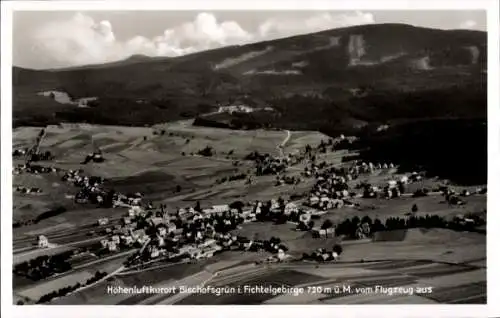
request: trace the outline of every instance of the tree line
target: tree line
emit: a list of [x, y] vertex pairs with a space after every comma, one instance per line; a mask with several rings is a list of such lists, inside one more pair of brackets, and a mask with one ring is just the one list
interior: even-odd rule
[[73, 255], [73, 251], [68, 251], [60, 254], [50, 256], [44, 255], [28, 261], [18, 264], [14, 268], [14, 273], [18, 275], [23, 276], [35, 281], [41, 280], [51, 276], [58, 273], [63, 273], [68, 271], [72, 269], [71, 265], [67, 260]]
[[40, 297], [36, 304], [40, 304], [49, 302], [55, 298], [61, 297], [65, 296], [74, 291], [80, 288], [94, 283], [98, 281], [108, 275], [107, 272], [103, 272], [97, 271], [93, 276], [86, 280], [83, 284], [79, 282], [73, 285], [64, 287], [57, 290], [58, 291], [53, 291]]

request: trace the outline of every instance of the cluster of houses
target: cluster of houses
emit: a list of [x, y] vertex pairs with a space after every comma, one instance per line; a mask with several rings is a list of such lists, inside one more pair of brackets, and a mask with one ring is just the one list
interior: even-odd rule
[[327, 250], [323, 248], [319, 248], [308, 255], [309, 254], [304, 254], [303, 257], [304, 260], [325, 261], [334, 261], [338, 260], [339, 256], [339, 255], [338, 251], [327, 251]]
[[227, 113], [231, 114], [235, 112], [240, 113], [250, 113], [254, 111], [254, 108], [244, 105], [231, 105], [227, 106], [219, 106], [218, 111], [218, 113]]
[[77, 170], [69, 170], [63, 175], [62, 180], [68, 182], [72, 182], [76, 187], [91, 186], [89, 185], [96, 186], [96, 187], [100, 185], [104, 182], [104, 178], [100, 177], [92, 176], [91, 177], [83, 175], [83, 170], [79, 169]]
[[246, 156], [245, 160], [250, 160], [255, 162], [256, 171], [255, 171], [257, 176], [266, 175], [276, 175], [285, 172], [288, 167], [295, 165], [299, 163], [304, 160], [305, 156], [298, 153], [290, 153], [286, 155], [282, 156], [273, 156], [269, 154], [260, 154], [259, 152], [255, 151]]
[[359, 175], [364, 174], [370, 174], [385, 170], [388, 172], [395, 168], [394, 164], [380, 163], [377, 164], [362, 162], [355, 160], [353, 164], [350, 168], [346, 169], [339, 169], [331, 168], [327, 171], [319, 172], [327, 166], [326, 162], [322, 162], [318, 164], [314, 162], [304, 168], [304, 176], [313, 176], [317, 178], [326, 178], [334, 172], [337, 175], [341, 175], [349, 181], [357, 179]]
[[392, 163], [386, 164], [388, 163], [380, 163], [374, 164], [371, 162], [368, 163], [355, 161], [354, 167], [352, 167], [352, 173], [359, 175], [359, 174], [364, 173], [374, 173], [378, 171], [390, 170], [395, 168], [394, 164]]
[[[231, 249], [250, 251], [264, 250], [276, 254], [267, 261], [278, 261], [286, 259], [286, 247], [278, 242], [259, 240], [254, 240], [230, 234], [230, 230], [243, 223], [256, 221], [263, 208], [263, 203], [259, 201], [255, 202], [251, 208], [244, 208], [244, 204], [238, 208], [232, 208], [228, 205], [218, 205], [202, 209], [198, 207], [180, 208], [172, 213], [167, 212], [162, 205], [160, 210], [155, 210], [151, 204], [144, 208], [141, 205], [141, 194], [129, 196], [114, 194], [115, 206], [128, 206], [128, 214], [122, 218], [122, 223], [106, 230], [110, 237], [101, 242], [102, 247], [112, 252], [117, 250], [122, 246], [134, 246], [141, 247], [141, 256], [147, 259], [153, 259], [161, 257], [176, 257], [183, 256], [195, 259], [210, 257], [220, 251]], [[289, 216], [295, 213], [298, 217], [298, 224], [303, 226], [312, 232], [313, 236], [321, 238], [333, 236], [337, 233], [335, 226], [327, 226], [315, 227], [311, 226], [311, 218], [318, 214], [325, 213], [324, 208], [340, 207], [353, 204], [348, 201], [354, 195], [348, 191], [347, 178], [330, 170], [330, 173], [320, 175], [308, 201], [308, 205], [322, 209], [302, 209], [294, 202], [288, 202], [284, 200], [272, 200], [268, 202], [270, 215], [274, 213]], [[394, 192], [401, 185], [421, 180], [420, 174], [413, 173], [408, 176], [403, 176], [398, 180], [389, 180], [385, 188]], [[355, 237], [359, 239], [366, 238], [370, 233], [370, 226], [366, 223], [361, 223], [356, 230]], [[311, 257], [326, 260], [337, 259], [338, 253], [334, 252], [318, 251]], [[387, 194], [387, 191], [365, 184], [365, 192]], [[452, 198], [455, 193], [448, 189], [442, 193]], [[98, 221], [98, 225], [106, 225], [109, 221], [105, 218]], [[461, 194], [468, 195], [468, 191]]]
[[376, 198], [380, 196], [387, 199], [400, 197], [405, 190], [405, 186], [410, 183], [421, 181], [423, 177], [420, 173], [414, 172], [408, 175], [403, 175], [397, 181], [394, 177], [388, 180], [385, 186], [380, 187], [365, 183], [361, 183], [356, 186], [356, 189], [362, 189], [362, 193], [350, 190], [348, 182], [357, 179], [361, 173], [373, 173], [381, 169], [394, 169], [394, 164], [377, 164], [355, 161], [353, 166], [349, 168], [339, 168], [331, 167], [324, 169], [327, 165], [317, 165], [313, 163], [311, 167], [307, 167], [305, 172], [309, 175], [314, 175], [316, 182], [311, 191], [306, 205], [315, 209], [324, 211], [335, 208], [350, 207], [357, 206], [350, 200], [355, 197], [372, 198]]
[[[170, 213], [162, 207], [160, 211], [153, 211], [151, 204], [145, 209], [140, 206], [140, 201], [131, 202], [128, 214], [122, 218], [122, 224], [115, 225], [114, 229], [108, 228], [112, 238], [101, 241], [102, 247], [114, 252], [121, 246], [142, 246], [141, 256], [145, 256], [150, 260], [161, 256], [174, 257], [185, 254], [191, 258], [198, 258], [209, 257], [221, 249], [223, 245], [232, 243], [231, 237], [217, 235], [215, 228], [218, 222], [213, 216], [217, 215], [235, 213], [226, 204], [195, 212], [194, 208], [179, 209], [174, 213]], [[125, 199], [125, 196], [119, 195], [117, 199]], [[231, 223], [230, 218], [223, 220]]]
[[56, 173], [60, 171], [58, 168], [52, 167], [47, 167], [38, 165], [28, 164], [19, 164], [18, 166], [13, 168], [13, 175], [17, 175], [25, 173], [35, 174], [39, 174]]
[[320, 227], [315, 227], [311, 229], [311, 234], [312, 232], [313, 237], [319, 238], [334, 237], [335, 235], [335, 227], [331, 227], [324, 229], [323, 229]]
[[[231, 249], [250, 251], [264, 250], [276, 254], [278, 258], [284, 258], [285, 245], [272, 240], [253, 240], [230, 234], [230, 230], [234, 229], [242, 223], [256, 221], [256, 216], [259, 211], [261, 203], [257, 202], [253, 208], [245, 209], [230, 208], [229, 205], [218, 205], [203, 209], [197, 208], [180, 208], [170, 214], [162, 205], [160, 210], [156, 210], [149, 206], [145, 209], [139, 205], [134, 205], [129, 208], [127, 215], [121, 218], [121, 223], [106, 229], [109, 236], [101, 241], [101, 248], [111, 252], [117, 252], [120, 248], [141, 247], [136, 259], [149, 260], [161, 257], [168, 258], [176, 258], [182, 256], [194, 259], [211, 257], [219, 251]], [[298, 212], [297, 206], [289, 203], [286, 207], [286, 213]], [[102, 225], [109, 224], [107, 219], [100, 219], [97, 224]]]
[[[271, 263], [284, 262], [291, 259], [293, 257], [289, 254], [285, 254], [287, 253], [285, 251], [280, 249], [277, 254], [269, 256], [269, 257], [265, 259], [264, 263]], [[259, 263], [258, 261], [257, 263]]]
[[27, 154], [28, 148], [23, 148], [25, 149], [15, 149], [12, 154], [13, 157], [22, 157], [26, 155]]
[[329, 169], [323, 173], [318, 174], [317, 180], [311, 191], [307, 204], [311, 207], [321, 210], [325, 210], [335, 208], [341, 208], [347, 205], [352, 206], [353, 204], [348, 200], [354, 196], [349, 190], [348, 182], [350, 178], [342, 175], [338, 175], [339, 171], [334, 171], [337, 169]]
[[[45, 152], [41, 152], [31, 153], [31, 156], [30, 161], [46, 161], [54, 159], [54, 157], [50, 151], [43, 151]], [[24, 148], [22, 149], [15, 149], [12, 153], [12, 157], [14, 158], [25, 157], [29, 154], [29, 150], [28, 148]]]
[[34, 188], [19, 186], [17, 187], [16, 188], [16, 192], [22, 193], [25, 194], [38, 194], [42, 193], [42, 189], [34, 187]]
[[[279, 213], [283, 212], [284, 215], [289, 215], [293, 213], [297, 213], [299, 212], [299, 208], [297, 204], [293, 202], [288, 202], [285, 200], [280, 198], [279, 200], [271, 199], [269, 202], [270, 206], [269, 209], [270, 213]], [[256, 216], [262, 212], [263, 204], [262, 202], [258, 201], [256, 201], [253, 206], [252, 210], [254, 215]]]
[[80, 168], [79, 170], [69, 170], [63, 175], [62, 180], [68, 182], [73, 183], [73, 185], [80, 188], [80, 190], [75, 196], [75, 202], [81, 204], [91, 202], [100, 204], [104, 202], [107, 195], [107, 192], [101, 187], [105, 180], [101, 177], [95, 176], [83, 176], [83, 172]]
[[[112, 198], [112, 206], [115, 207], [129, 207], [133, 209], [136, 209], [141, 205], [143, 196], [140, 192], [137, 192], [133, 194], [127, 194], [127, 195], [119, 193], [113, 193]], [[149, 202], [148, 207], [151, 207], [151, 204]]]
[[272, 175], [284, 172], [289, 165], [289, 160], [286, 158], [277, 157], [273, 157], [268, 155], [263, 158], [258, 158], [256, 161], [256, 176], [267, 175]]
[[82, 204], [85, 203], [92, 203], [102, 205], [109, 201], [109, 207], [136, 207], [140, 205], [142, 201], [142, 193], [127, 194], [127, 195], [119, 193], [113, 190], [105, 189], [102, 186], [105, 181], [104, 177], [96, 176], [83, 176], [83, 170], [68, 170], [62, 178], [63, 181], [74, 183], [73, 185], [80, 188], [80, 190], [75, 196], [75, 202]]
[[299, 184], [302, 180], [300, 177], [296, 176], [277, 175], [276, 180], [276, 186], [279, 186], [285, 184], [291, 185], [295, 185]]
[[486, 192], [486, 188], [479, 188], [472, 192], [468, 190], [464, 189], [462, 192], [458, 193], [453, 189], [451, 188], [445, 187], [441, 189], [446, 201], [447, 202], [451, 205], [464, 205], [465, 203], [466, 202], [459, 197], [466, 197], [470, 196], [474, 194], [485, 194]]
[[105, 162], [104, 161], [104, 157], [103, 157], [101, 152], [100, 151], [96, 151], [98, 152], [95, 152], [88, 154], [82, 162], [81, 164], [86, 164], [90, 162], [99, 163]]

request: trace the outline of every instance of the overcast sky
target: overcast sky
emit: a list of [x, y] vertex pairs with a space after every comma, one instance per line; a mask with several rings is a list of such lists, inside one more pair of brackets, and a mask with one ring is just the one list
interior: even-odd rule
[[14, 12], [13, 35], [13, 65], [29, 68], [42, 69], [102, 63], [120, 60], [135, 54], [142, 54], [150, 56], [175, 56], [228, 45], [241, 44], [353, 25], [373, 23], [404, 23], [420, 26], [444, 29], [465, 29], [486, 30], [486, 11], [295, 11], [291, 12], [277, 11], [242, 12], [232, 11], [202, 12], [180, 11], [107, 11], [73, 12], [66, 11], [48, 12], [44, 11], [32, 12]]

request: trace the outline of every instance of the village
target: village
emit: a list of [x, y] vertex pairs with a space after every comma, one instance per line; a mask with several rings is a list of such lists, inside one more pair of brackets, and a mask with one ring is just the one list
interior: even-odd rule
[[[142, 192], [122, 193], [107, 186], [107, 178], [94, 175], [86, 175], [83, 169], [61, 169], [54, 164], [49, 166], [34, 163], [53, 160], [52, 156], [40, 158], [36, 154], [45, 133], [41, 131], [32, 150], [18, 149], [14, 151], [13, 156], [29, 158], [23, 163], [13, 168], [13, 174], [52, 175], [78, 191], [74, 195], [65, 195], [77, 205], [124, 211], [120, 217], [97, 217], [94, 222], [94, 229], [90, 228], [84, 234], [92, 241], [69, 253], [59, 254], [17, 264], [14, 269], [15, 274], [42, 280], [71, 271], [71, 259], [80, 259], [92, 255], [98, 259], [107, 259], [122, 255], [128, 255], [123, 264], [124, 268], [146, 270], [160, 264], [198, 261], [212, 258], [227, 251], [238, 251], [247, 253], [266, 252], [265, 256], [255, 263], [285, 263], [299, 260], [338, 261], [343, 254], [342, 240], [364, 240], [373, 236], [375, 232], [400, 228], [402, 224], [409, 227], [433, 221], [438, 227], [471, 230], [485, 224], [485, 219], [463, 214], [447, 221], [415, 215], [418, 210], [417, 203], [411, 210], [403, 211], [400, 220], [359, 218], [355, 214], [363, 200], [397, 200], [401, 198], [415, 198], [431, 196], [442, 196], [450, 207], [466, 205], [466, 197], [486, 194], [486, 188], [458, 191], [445, 183], [433, 188], [424, 187], [423, 182], [426, 178], [423, 172], [399, 172], [397, 165], [390, 163], [376, 163], [353, 160], [333, 164], [321, 159], [326, 154], [335, 153], [356, 138], [340, 136], [336, 139], [322, 140], [315, 147], [308, 144], [287, 154], [283, 150], [285, 142], [279, 144], [277, 154], [252, 152], [239, 161], [246, 162], [247, 171], [217, 180], [218, 185], [244, 180], [245, 184], [259, 183], [259, 178], [274, 178], [274, 187], [312, 185], [307, 191], [273, 198], [269, 200], [252, 200], [250, 196], [227, 202], [220, 201], [215, 205], [205, 204], [202, 199], [191, 205], [174, 208], [146, 199]], [[322, 247], [297, 255], [279, 235], [261, 239], [256, 237], [240, 235], [237, 231], [250, 224], [266, 223], [294, 225], [291, 231], [309, 233], [315, 240], [338, 239], [336, 243], [327, 248]], [[59, 247], [48, 234], [38, 235], [36, 246], [41, 250], [55, 250]], [[97, 165], [107, 160], [101, 150], [95, 146], [94, 152], [86, 156], [82, 165], [91, 161]], [[23, 195], [40, 195], [44, 189], [17, 185], [15, 191]], [[332, 221], [329, 216], [346, 209], [353, 216]], [[365, 181], [381, 175], [375, 185]], [[45, 297], [42, 301], [49, 301], [54, 295]], [[51, 211], [50, 216], [65, 212]], [[107, 275], [100, 273], [99, 279]], [[74, 292], [68, 288], [66, 294]], [[23, 222], [28, 225], [34, 222]]]

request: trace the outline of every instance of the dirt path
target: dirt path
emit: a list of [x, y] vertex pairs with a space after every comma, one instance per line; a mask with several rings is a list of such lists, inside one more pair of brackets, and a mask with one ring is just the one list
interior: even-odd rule
[[283, 150], [286, 144], [289, 140], [291, 136], [291, 134], [290, 130], [285, 130], [286, 134], [286, 136], [282, 142], [275, 148], [277, 148], [279, 152], [281, 157], [284, 157], [284, 153]]

